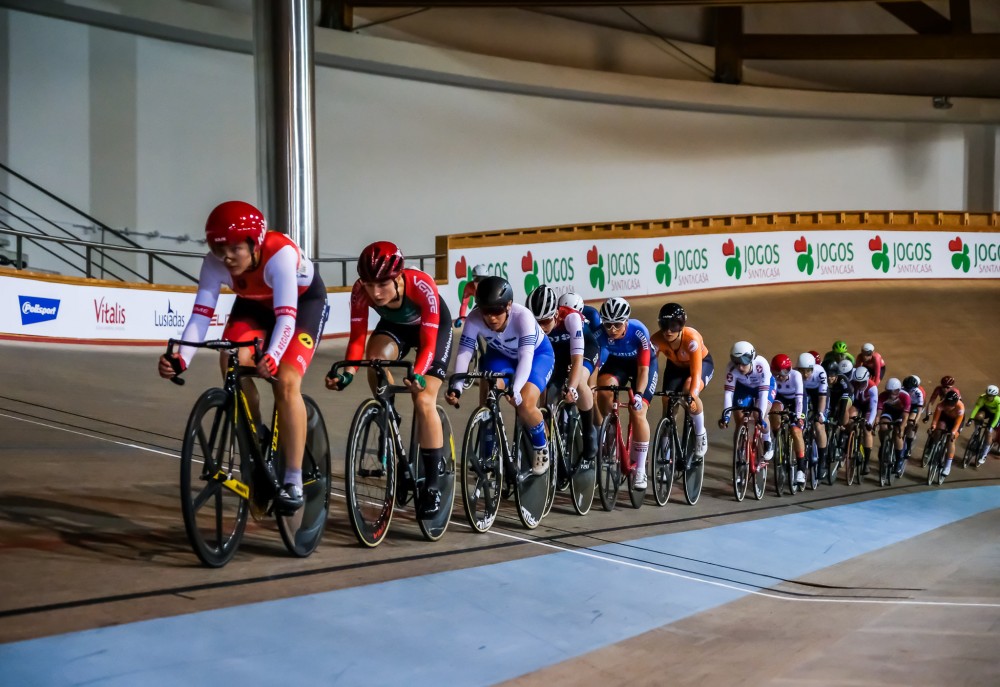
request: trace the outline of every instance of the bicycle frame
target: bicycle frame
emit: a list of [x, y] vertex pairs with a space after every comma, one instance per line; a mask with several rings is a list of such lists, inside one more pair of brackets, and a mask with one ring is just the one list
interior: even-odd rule
[[[734, 406], [723, 410], [724, 414], [740, 411], [742, 418], [734, 431], [734, 436], [738, 432], [740, 427], [745, 427], [751, 435], [751, 439], [748, 443], [747, 450], [747, 457], [751, 474], [756, 473], [758, 456], [758, 451], [762, 449], [762, 441], [763, 431], [761, 427], [761, 421], [762, 413], [760, 409], [755, 406], [743, 407], [738, 407]], [[752, 433], [749, 429], [752, 422], [753, 428]]]
[[619, 455], [619, 461], [622, 471], [622, 476], [626, 479], [634, 474], [637, 465], [632, 462], [628, 449], [631, 444], [632, 430], [631, 422], [625, 439], [622, 435], [620, 414], [619, 413], [620, 403], [618, 395], [622, 390], [627, 390], [629, 395], [629, 403], [633, 402], [634, 393], [630, 386], [626, 387], [618, 385], [595, 386], [593, 391], [612, 391], [612, 405], [609, 413], [615, 426], [616, 442]]

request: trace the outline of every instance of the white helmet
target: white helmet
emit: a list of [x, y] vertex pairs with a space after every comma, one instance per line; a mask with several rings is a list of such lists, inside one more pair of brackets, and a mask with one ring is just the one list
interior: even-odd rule
[[536, 320], [544, 320], [554, 318], [557, 308], [557, 298], [554, 291], [546, 285], [542, 284], [535, 288], [528, 296], [526, 300], [526, 305], [534, 316]]
[[628, 321], [631, 313], [631, 309], [629, 304], [624, 298], [612, 297], [605, 301], [600, 310], [600, 314], [603, 322], [612, 323], [623, 323]]
[[851, 373], [854, 368], [853, 363], [849, 360], [845, 359], [838, 362], [838, 371], [840, 376], [846, 376]]
[[815, 358], [812, 353], [804, 352], [798, 358], [797, 368], [812, 370], [815, 364]]
[[568, 292], [559, 297], [558, 302], [558, 307], [568, 307], [578, 312], [582, 313], [584, 306], [584, 301], [581, 296], [571, 292]]
[[888, 391], [899, 391], [902, 387], [901, 381], [897, 378], [894, 377], [887, 380], [885, 389]]
[[986, 392], [987, 396], [994, 397], [1000, 395], [1000, 389], [995, 385], [987, 385]]
[[854, 369], [852, 376], [852, 381], [856, 383], [864, 383], [868, 382], [870, 375], [869, 370], [863, 366], [859, 366]]
[[736, 365], [750, 365], [756, 357], [756, 352], [752, 344], [746, 341], [737, 341], [732, 347], [730, 355], [731, 361]]
[[862, 347], [862, 352], [866, 354], [872, 354], [875, 350], [875, 346], [871, 343], [865, 343]]
[[476, 264], [472, 269], [472, 279], [480, 278], [484, 278], [490, 276], [488, 272], [488, 267], [484, 264]]

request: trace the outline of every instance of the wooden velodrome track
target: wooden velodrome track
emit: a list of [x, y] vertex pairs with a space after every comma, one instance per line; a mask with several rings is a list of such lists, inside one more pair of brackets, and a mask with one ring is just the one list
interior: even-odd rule
[[[865, 340], [874, 342], [887, 360], [889, 375], [920, 374], [928, 391], [942, 374], [953, 374], [970, 404], [987, 384], [1000, 381], [998, 362], [1000, 282], [902, 281], [893, 283], [840, 283], [736, 289], [678, 296], [715, 356], [718, 374], [705, 393], [710, 443], [703, 496], [695, 507], [685, 506], [676, 486], [669, 506], [658, 509], [650, 497], [638, 512], [620, 500], [617, 511], [604, 513], [598, 501], [589, 516], [577, 517], [563, 495], [538, 529], [527, 533], [506, 504], [491, 534], [472, 534], [457, 501], [452, 527], [439, 543], [424, 542], [409, 512], [396, 515], [388, 539], [374, 551], [358, 547], [350, 530], [338, 478], [326, 534], [318, 552], [304, 560], [289, 558], [272, 523], [251, 524], [238, 556], [220, 571], [200, 567], [186, 540], [178, 502], [178, 454], [183, 424], [198, 393], [218, 382], [215, 356], [203, 351], [188, 372], [185, 388], [168, 384], [155, 376], [157, 349], [0, 343], [5, 369], [0, 409], [0, 634], [2, 643], [365, 585], [551, 554], [542, 544], [577, 549], [739, 523], [929, 490], [917, 465], [887, 491], [870, 480], [860, 489], [842, 483], [778, 500], [770, 487], [763, 501], [734, 502], [730, 489], [731, 432], [716, 428], [723, 388], [719, 372], [733, 340], [748, 338], [763, 355], [828, 349], [832, 340], [844, 338], [855, 352]], [[1000, 520], [998, 499], [982, 512], [793, 580], [773, 579], [762, 586], [799, 596], [837, 587], [839, 596], [950, 600], [970, 606], [787, 603], [762, 596], [746, 596], [638, 634], [511, 677], [521, 684], [994, 684], [1000, 668], [994, 645], [1000, 618], [1000, 550], [996, 535]], [[333, 444], [335, 472], [342, 475], [343, 449], [352, 411], [367, 390], [363, 382], [338, 395], [322, 388], [322, 375], [343, 351], [343, 339], [324, 341], [304, 388], [321, 403]], [[956, 469], [941, 490], [998, 484], [1000, 461], [993, 458], [977, 471]], [[898, 525], [890, 515], [846, 536], [861, 540]], [[635, 300], [634, 314], [651, 323], [663, 298]], [[448, 412], [459, 436], [473, 403]], [[463, 627], [445, 627], [441, 644]], [[0, 648], [0, 671], [11, 660]]]

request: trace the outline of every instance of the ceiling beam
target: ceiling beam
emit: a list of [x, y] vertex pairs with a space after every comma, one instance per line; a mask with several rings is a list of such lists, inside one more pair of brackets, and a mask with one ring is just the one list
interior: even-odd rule
[[1000, 59], [1000, 34], [891, 35], [836, 35], [828, 34], [806, 35], [771, 34], [745, 34], [741, 41], [742, 59], [783, 60], [901, 60]]
[[972, 29], [971, 24], [971, 15], [970, 0], [950, 0], [949, 7], [953, 33], [971, 33]]
[[952, 32], [952, 21], [923, 2], [917, 1], [897, 2], [893, 3], [883, 2], [877, 3], [881, 8], [920, 34], [946, 34]]
[[742, 57], [740, 49], [743, 32], [743, 8], [739, 6], [733, 7], [720, 7], [712, 9], [715, 28], [715, 71], [714, 80], [719, 83], [738, 84], [742, 82]]

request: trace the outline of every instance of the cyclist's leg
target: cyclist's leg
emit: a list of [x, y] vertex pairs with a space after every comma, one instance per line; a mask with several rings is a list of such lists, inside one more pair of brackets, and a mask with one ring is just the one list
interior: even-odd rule
[[522, 401], [516, 412], [527, 429], [536, 453], [533, 471], [536, 475], [543, 474], [548, 468], [548, 450], [543, 417], [538, 405], [538, 401], [542, 389], [546, 388], [552, 375], [555, 359], [553, 350], [548, 339], [544, 338], [539, 346], [534, 350], [531, 369], [528, 380], [520, 390]]
[[577, 407], [580, 414], [582, 435], [583, 434], [585, 454], [589, 460], [593, 460], [597, 451], [597, 429], [595, 424], [594, 411], [595, 399], [588, 378], [593, 376], [594, 361], [585, 358], [583, 365], [583, 374], [580, 382], [577, 387], [578, 396]]
[[[238, 297], [235, 300], [221, 338], [237, 342], [250, 341], [257, 337], [265, 346], [274, 325], [274, 317], [273, 312], [262, 307], [253, 301]], [[252, 377], [246, 376], [241, 379], [241, 387], [247, 399], [254, 421], [259, 425], [261, 424], [259, 394]], [[255, 367], [254, 348], [248, 347], [239, 349], [239, 365], [247, 367]], [[224, 351], [220, 351], [220, 363], [221, 373], [224, 379], [227, 372], [228, 354]]]
[[[391, 329], [384, 329], [381, 321], [369, 339], [366, 347], [365, 358], [371, 360], [379, 360], [396, 361], [402, 359], [409, 350], [409, 347], [399, 334]], [[368, 382], [373, 395], [375, 394], [377, 379], [374, 369], [368, 368]], [[390, 383], [393, 381], [391, 373], [386, 370]]]
[[[608, 357], [600, 367], [597, 373], [599, 386], [620, 385], [628, 378], [629, 370], [625, 360], [615, 357]], [[596, 395], [596, 405], [603, 417], [610, 413], [612, 402], [612, 393], [608, 391], [598, 391]]]
[[[647, 415], [648, 406], [652, 399], [657, 386], [658, 378], [657, 362], [654, 357], [650, 362], [647, 385], [641, 392], [643, 402], [640, 410], [636, 410], [633, 406], [629, 406], [631, 440], [630, 453], [631, 460], [636, 466], [636, 488], [645, 488], [646, 480], [646, 470], [645, 466], [650, 436], [650, 430]], [[638, 376], [637, 368], [634, 375]]]
[[[452, 352], [452, 327], [450, 313], [442, 300], [438, 333], [435, 345], [435, 351], [430, 365], [424, 373], [425, 388], [413, 392], [414, 411], [417, 423], [417, 431], [420, 444], [420, 458], [425, 479], [421, 505], [424, 515], [432, 515], [440, 509], [441, 497], [438, 481], [439, 477], [446, 468], [442, 423], [437, 411], [437, 395], [446, 376]], [[413, 335], [419, 337], [419, 331]]]

